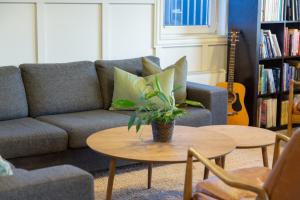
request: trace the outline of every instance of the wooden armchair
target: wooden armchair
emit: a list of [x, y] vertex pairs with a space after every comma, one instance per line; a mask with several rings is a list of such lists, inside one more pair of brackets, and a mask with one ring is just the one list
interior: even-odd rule
[[292, 134], [293, 124], [296, 123], [300, 124], [300, 98], [294, 98], [294, 92], [295, 86], [300, 86], [300, 82], [298, 81], [291, 80], [289, 86], [289, 92], [288, 109], [288, 136], [291, 136]]
[[[197, 152], [192, 148], [188, 150], [188, 155], [184, 191], [184, 200], [203, 200], [222, 199], [226, 200], [255, 199], [266, 200], [270, 199], [275, 200], [296, 200], [300, 199], [300, 147], [300, 131], [297, 131], [289, 142], [289, 137], [279, 134], [276, 137], [274, 153], [273, 166], [273, 170], [263, 167], [248, 168], [231, 171], [226, 171]], [[201, 182], [197, 184], [195, 193], [193, 196], [192, 187], [192, 172], [193, 158], [197, 159], [205, 165], [215, 176]], [[287, 141], [288, 143], [280, 157], [280, 141]]]

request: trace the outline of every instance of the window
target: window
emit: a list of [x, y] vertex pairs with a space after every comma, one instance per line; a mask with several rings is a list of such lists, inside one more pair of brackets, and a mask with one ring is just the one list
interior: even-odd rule
[[160, 20], [160, 27], [161, 39], [166, 39], [185, 38], [189, 37], [198, 38], [206, 37], [202, 34], [212, 34], [216, 33], [217, 29], [217, 22], [218, 16], [217, 5], [218, 0], [161, 0], [161, 6], [160, 13], [161, 11]]
[[165, 0], [164, 11], [164, 25], [167, 26], [208, 26], [209, 24], [209, 11], [210, 1], [208, 0]]

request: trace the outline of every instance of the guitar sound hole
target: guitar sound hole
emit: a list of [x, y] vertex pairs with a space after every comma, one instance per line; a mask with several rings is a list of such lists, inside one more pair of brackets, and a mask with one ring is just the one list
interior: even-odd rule
[[233, 93], [229, 92], [228, 95], [228, 101], [230, 102], [234, 102], [235, 100], [235, 95]]

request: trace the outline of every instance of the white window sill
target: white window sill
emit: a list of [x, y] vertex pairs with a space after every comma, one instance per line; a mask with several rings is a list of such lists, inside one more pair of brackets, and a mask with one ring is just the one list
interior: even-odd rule
[[179, 46], [177, 47], [192, 46], [211, 45], [220, 45], [224, 44], [225, 46], [227, 43], [227, 36], [223, 35], [213, 34], [187, 34], [181, 35], [175, 34], [177, 35], [168, 35], [167, 37], [163, 37], [159, 39], [156, 43], [155, 48], [168, 47], [174, 47]]

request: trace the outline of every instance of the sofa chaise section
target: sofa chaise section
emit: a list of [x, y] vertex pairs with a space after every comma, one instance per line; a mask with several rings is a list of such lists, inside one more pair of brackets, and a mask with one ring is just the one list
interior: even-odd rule
[[10, 176], [0, 177], [0, 199], [7, 200], [11, 199], [18, 200], [37, 200], [44, 199], [55, 200], [53, 199], [61, 200], [59, 199], [68, 200], [93, 200], [94, 198], [93, 177], [88, 173], [82, 170], [72, 166], [66, 165], [58, 166], [35, 170], [29, 171], [21, 169], [15, 168], [13, 170], [14, 175]]

